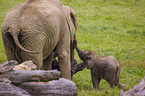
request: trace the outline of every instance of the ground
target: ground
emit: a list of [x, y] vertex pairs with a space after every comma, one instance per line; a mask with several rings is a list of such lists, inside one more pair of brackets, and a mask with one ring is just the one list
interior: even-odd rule
[[[69, 6], [75, 10], [77, 14], [77, 17], [79, 24], [76, 34], [77, 35], [78, 45], [81, 50], [91, 50], [99, 54], [100, 55], [104, 55], [106, 56], [111, 55], [117, 58], [120, 63], [121, 67], [120, 82], [124, 84], [127, 90], [131, 89], [135, 85], [140, 82], [140, 81], [145, 75], [145, 14], [144, 9], [145, 11], [144, 3], [145, 5], [145, 0], [60, 0], [63, 4]], [[90, 70], [86, 69], [84, 69], [84, 70], [75, 74], [72, 81], [76, 83], [78, 90], [78, 96], [119, 96], [119, 92], [120, 90], [117, 86], [113, 89], [110, 88], [108, 83], [104, 80], [101, 81], [100, 88], [99, 90], [94, 89], [93, 90], [91, 81]], [[26, 1], [24, 0], [0, 0], [0, 28], [6, 15], [7, 11], [15, 5]], [[1, 35], [0, 36], [0, 63], [7, 61], [6, 56], [4, 51], [4, 47], [2, 42]], [[77, 63], [82, 62], [79, 58], [77, 54], [75, 54], [75, 58], [79, 62]]]

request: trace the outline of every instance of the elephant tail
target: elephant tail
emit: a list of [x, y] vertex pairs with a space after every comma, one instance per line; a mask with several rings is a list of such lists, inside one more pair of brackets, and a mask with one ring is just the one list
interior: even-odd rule
[[116, 58], [117, 64], [118, 62], [117, 67], [117, 74], [115, 82], [115, 85], [118, 85], [118, 88], [120, 88], [124, 90], [126, 90], [126, 88], [119, 82], [120, 74], [120, 65], [118, 61], [117, 60]]
[[116, 59], [117, 67], [117, 72], [115, 81], [115, 85], [118, 85], [120, 76], [120, 65], [118, 61]]
[[20, 43], [18, 39], [19, 34], [20, 30], [21, 29], [16, 28], [12, 28], [12, 32], [10, 32], [13, 38], [16, 45], [17, 46], [22, 50], [29, 53], [40, 53], [37, 51], [31, 51], [24, 48]]

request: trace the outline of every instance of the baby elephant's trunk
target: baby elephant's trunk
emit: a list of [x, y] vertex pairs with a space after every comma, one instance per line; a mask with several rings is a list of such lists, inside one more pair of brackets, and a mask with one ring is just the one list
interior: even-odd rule
[[79, 55], [79, 53], [82, 53], [82, 51], [78, 48], [77, 43], [76, 39], [75, 41], [74, 39], [74, 44], [76, 49]]
[[84, 52], [79, 49], [77, 45], [77, 40], [72, 41], [74, 42], [74, 45], [79, 56], [81, 60], [83, 60]]

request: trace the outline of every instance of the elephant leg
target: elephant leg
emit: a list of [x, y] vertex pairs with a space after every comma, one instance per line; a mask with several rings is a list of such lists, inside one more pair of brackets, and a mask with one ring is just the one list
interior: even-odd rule
[[[14, 53], [10, 47], [6, 46], [5, 47], [5, 52], [8, 60], [17, 60], [14, 54]], [[4, 45], [5, 45], [5, 44], [4, 43]]]
[[[71, 80], [71, 71], [70, 56], [70, 44], [69, 40], [63, 39], [65, 40], [61, 40], [56, 49], [56, 52], [58, 56], [60, 70], [61, 72], [61, 76], [64, 78]], [[70, 36], [65, 37], [67, 38]]]
[[71, 80], [71, 69], [70, 62], [70, 58], [69, 54], [65, 51], [62, 51], [64, 52], [60, 55], [58, 54], [59, 65], [61, 73], [61, 76], [64, 78]]
[[109, 84], [111, 88], [114, 88], [115, 79], [115, 75], [114, 72], [109, 72], [105, 75], [105, 79]]
[[41, 69], [44, 70], [51, 70], [52, 68], [52, 62], [53, 58], [52, 57], [52, 52], [47, 58], [43, 60], [43, 64]]
[[74, 57], [74, 45], [72, 43], [70, 49], [71, 47], [71, 56], [70, 54], [71, 58], [71, 65], [74, 65], [75, 62]]
[[[9, 39], [6, 37], [3, 38], [3, 43], [5, 48], [5, 52], [8, 60], [14, 60], [18, 61], [19, 59], [17, 54], [15, 50], [16, 48], [15, 46], [14, 48], [15, 44], [11, 39], [11, 41], [9, 40], [10, 38]], [[19, 62], [21, 62], [20, 60]]]
[[71, 56], [70, 54], [71, 58], [71, 66], [74, 66], [76, 60], [74, 58], [74, 48], [75, 50], [74, 40], [76, 40], [76, 35], [74, 33], [74, 38], [72, 39], [74, 39], [71, 43], [71, 48], [70, 46], [71, 50]]
[[99, 89], [99, 84], [101, 80], [101, 78], [99, 78], [99, 77], [96, 73], [96, 75], [91, 74], [92, 81], [93, 85], [93, 87]]
[[72, 44], [71, 48], [70, 52], [71, 50], [71, 56], [70, 54], [71, 58], [70, 56], [71, 60], [71, 79], [73, 76], [73, 72], [72, 68], [75, 66], [76, 60], [74, 58], [74, 46]]

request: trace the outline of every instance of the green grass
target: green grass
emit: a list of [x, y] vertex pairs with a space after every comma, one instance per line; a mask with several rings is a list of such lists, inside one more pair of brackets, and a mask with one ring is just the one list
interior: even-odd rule
[[[75, 10], [77, 14], [77, 17], [79, 24], [78, 28], [76, 33], [79, 47], [83, 50], [90, 50], [94, 51], [100, 55], [104, 55], [106, 56], [110, 55], [114, 56], [119, 60], [121, 67], [120, 82], [124, 84], [127, 90], [131, 89], [135, 85], [140, 82], [140, 81], [145, 75], [145, 11], [144, 3], [145, 5], [145, 0], [60, 0], [63, 4], [69, 6]], [[78, 89], [78, 96], [119, 96], [119, 91], [121, 90], [116, 87], [113, 89], [110, 88], [108, 83], [104, 80], [101, 81], [100, 88], [99, 90], [93, 89], [92, 86], [90, 74], [90, 70], [86, 69], [84, 69], [84, 70], [74, 75], [73, 82], [75, 82]], [[8, 10], [15, 5], [19, 3], [25, 2], [25, 0], [0, 0], [0, 28], [3, 21]], [[5, 54], [4, 49], [1, 38], [0, 36], [0, 63], [6, 61], [6, 56]], [[75, 54], [75, 58], [77, 59], [78, 63], [82, 62], [79, 58], [77, 54]]]

